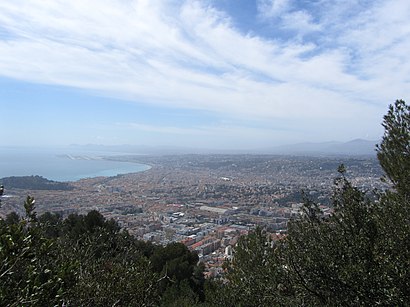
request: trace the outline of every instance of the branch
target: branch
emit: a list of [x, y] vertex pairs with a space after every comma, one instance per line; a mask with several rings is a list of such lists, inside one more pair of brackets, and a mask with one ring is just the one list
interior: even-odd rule
[[316, 296], [321, 300], [322, 304], [325, 304], [325, 298], [319, 293], [312, 289], [308, 287], [306, 282], [305, 280], [297, 268], [296, 264], [294, 262], [292, 257], [290, 257], [292, 267], [296, 273], [299, 278], [301, 282], [303, 287], [309, 292]]

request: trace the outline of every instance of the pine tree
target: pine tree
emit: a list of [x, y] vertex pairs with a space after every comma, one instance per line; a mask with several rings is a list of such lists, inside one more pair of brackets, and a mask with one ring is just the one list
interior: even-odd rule
[[[342, 164], [338, 170], [340, 175], [335, 180], [332, 203], [335, 212], [329, 217], [325, 217], [315, 203], [307, 199], [305, 203], [303, 216], [288, 223], [288, 235], [271, 248], [260, 230], [241, 240], [235, 250], [236, 259], [228, 265], [226, 293], [235, 293], [224, 301], [235, 301], [235, 305], [251, 306], [256, 305], [347, 306], [357, 305], [366, 306], [410, 306], [410, 225], [410, 108], [403, 100], [398, 100], [390, 106], [382, 124], [385, 130], [381, 144], [377, 146], [377, 156], [386, 175], [385, 180], [391, 182], [391, 188], [370, 195], [353, 186], [346, 176], [346, 169]], [[275, 298], [267, 302], [260, 298]]]

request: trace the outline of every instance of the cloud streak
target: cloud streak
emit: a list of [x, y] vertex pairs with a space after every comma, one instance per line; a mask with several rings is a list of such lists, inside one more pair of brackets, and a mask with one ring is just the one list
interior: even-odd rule
[[[88, 1], [15, 0], [0, 2], [0, 33], [4, 33], [0, 40], [0, 74], [6, 77], [37, 83], [68, 86], [144, 104], [184, 109], [203, 110], [216, 113], [225, 118], [260, 120], [266, 122], [278, 119], [314, 123], [325, 118], [327, 123], [349, 121], [359, 130], [361, 126], [378, 124], [387, 104], [396, 98], [406, 98], [410, 90], [410, 64], [408, 51], [410, 47], [410, 5], [408, 1], [380, 1], [370, 2], [355, 14], [353, 5], [345, 2], [321, 1], [322, 9], [296, 6], [296, 1], [284, 0], [258, 1], [259, 17], [272, 28], [272, 36], [244, 33], [236, 29], [228, 12], [222, 12], [204, 1], [122, 1], [118, 0]], [[312, 133], [320, 127], [319, 121], [312, 129]], [[193, 129], [193, 133], [201, 134], [203, 130]], [[337, 17], [336, 11], [343, 12], [342, 17]], [[163, 132], [170, 127], [157, 128]]]

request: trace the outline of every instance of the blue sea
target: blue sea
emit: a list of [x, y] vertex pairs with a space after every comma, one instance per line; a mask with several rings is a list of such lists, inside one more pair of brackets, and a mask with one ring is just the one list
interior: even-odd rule
[[121, 153], [93, 152], [81, 151], [71, 151], [68, 149], [37, 149], [0, 147], [0, 178], [12, 176], [25, 176], [38, 175], [54, 181], [74, 181], [85, 178], [89, 178], [101, 176], [115, 176], [121, 174], [133, 173], [148, 170], [151, 166], [129, 162], [121, 162], [104, 160], [103, 157], [121, 155]]

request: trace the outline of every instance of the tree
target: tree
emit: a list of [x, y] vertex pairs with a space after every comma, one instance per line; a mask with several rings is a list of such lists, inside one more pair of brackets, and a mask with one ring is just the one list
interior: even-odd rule
[[380, 230], [380, 236], [383, 237], [383, 252], [385, 256], [382, 262], [385, 274], [390, 278], [389, 283], [392, 293], [400, 299], [397, 304], [410, 305], [410, 294], [408, 290], [410, 286], [410, 171], [410, 107], [402, 100], [397, 100], [394, 104], [389, 106], [388, 112], [384, 117], [383, 125], [385, 131], [381, 144], [377, 146], [377, 155], [386, 177], [391, 181], [394, 188], [380, 194], [379, 200], [380, 204], [379, 219], [381, 225]]
[[66, 301], [75, 306], [102, 306], [113, 305], [126, 306], [137, 302], [142, 306], [148, 306], [157, 305], [159, 301], [158, 284], [158, 274], [154, 272], [150, 263], [145, 254], [149, 252], [149, 245], [138, 241], [125, 231], [120, 231], [119, 227], [111, 220], [106, 220], [98, 211], [90, 211], [86, 216], [71, 214], [63, 223], [63, 231], [58, 240], [60, 249], [59, 258], [66, 282]]
[[394, 104], [389, 106], [388, 112], [384, 117], [383, 126], [385, 129], [384, 135], [381, 143], [377, 147], [377, 155], [380, 163], [388, 179], [390, 179], [398, 193], [404, 195], [408, 199], [410, 195], [410, 127], [410, 107], [402, 100], [397, 100]]
[[409, 196], [410, 170], [410, 108], [403, 100], [398, 100], [390, 106], [387, 114], [384, 118], [383, 125], [385, 131], [381, 144], [376, 147], [379, 161], [387, 177], [391, 181], [393, 190], [384, 191], [369, 195], [353, 186], [345, 176], [345, 167], [339, 167], [340, 177], [336, 179], [332, 202], [335, 212], [328, 218], [322, 217], [314, 203], [306, 201], [304, 218], [290, 222], [287, 237], [281, 245], [286, 265], [289, 269], [297, 295], [302, 301], [312, 305], [410, 305], [410, 297], [408, 290], [410, 283], [410, 216]]
[[378, 205], [370, 200], [364, 193], [351, 185], [341, 167], [341, 176], [336, 179], [333, 199], [334, 213], [327, 219], [318, 212], [314, 203], [306, 201], [304, 218], [290, 222], [288, 229], [288, 235], [282, 244], [281, 250], [290, 273], [295, 291], [300, 300], [310, 305], [332, 305], [335, 301], [339, 305], [349, 305], [353, 304], [370, 305], [386, 304], [389, 300], [389, 290], [385, 283], [385, 277], [382, 273], [381, 261], [383, 254], [381, 249], [383, 238], [380, 237], [378, 215]]
[[296, 306], [346, 306], [357, 305], [410, 306], [410, 300], [410, 153], [410, 108], [401, 99], [389, 108], [383, 123], [385, 131], [381, 144], [377, 146], [377, 155], [391, 187], [385, 191], [378, 191], [371, 195], [353, 186], [346, 176], [346, 169], [342, 164], [339, 168], [339, 176], [335, 179], [332, 201], [334, 213], [326, 217], [316, 203], [306, 198], [302, 216], [289, 222], [287, 237], [273, 243], [268, 233], [260, 228], [241, 238], [234, 250], [234, 259], [226, 264], [226, 276], [222, 281], [206, 282], [206, 301], [203, 296], [204, 287], [203, 266], [198, 265], [198, 256], [179, 243], [173, 243], [164, 247], [138, 241], [125, 231], [121, 231], [114, 220], [107, 221], [98, 211], [91, 211], [85, 216], [74, 214], [65, 219], [49, 213], [37, 218], [34, 198], [28, 196], [24, 204], [25, 216], [21, 218], [13, 213], [0, 221], [0, 301], [2, 305], [19, 306], [50, 306], [68, 303], [74, 306], [138, 305], [147, 306], [188, 306], [202, 304], [212, 306], [268, 306], [273, 305]]
[[20, 219], [14, 215], [9, 219], [0, 223], [0, 300], [4, 305], [11, 306], [20, 306], [24, 305], [41, 306], [53, 305], [61, 303], [64, 284], [63, 280], [58, 276], [58, 272], [54, 261], [57, 251], [52, 240], [46, 239], [40, 228], [37, 227], [37, 222], [36, 215], [34, 211], [34, 199], [28, 196], [25, 202], [26, 215], [24, 219]]
[[273, 247], [275, 244], [268, 233], [259, 227], [247, 235], [240, 238], [237, 245], [234, 250], [234, 255], [233, 259], [225, 263], [226, 276], [225, 283], [220, 283], [218, 288], [212, 285], [209, 285], [207, 296], [207, 300], [216, 306], [226, 305], [227, 306], [264, 306], [287, 305], [294, 305], [293, 294], [289, 285], [289, 281], [287, 272], [280, 257], [279, 250]]
[[[14, 306], [51, 306], [66, 303], [75, 306], [133, 305], [136, 301], [142, 306], [153, 306], [159, 304], [159, 276], [153, 270], [146, 254], [151, 255], [151, 245], [137, 240], [125, 231], [120, 232], [118, 227], [111, 221], [106, 221], [104, 217], [97, 212], [92, 212], [86, 216], [74, 215], [66, 222], [61, 220], [60, 216], [48, 213], [38, 217], [34, 211], [35, 198], [27, 197], [24, 206], [26, 210], [25, 218], [21, 218], [14, 214], [8, 215], [5, 220], [0, 219], [0, 297], [1, 305]], [[65, 223], [65, 227], [60, 227]]]
[[7, 225], [9, 225], [18, 224], [20, 221], [20, 217], [17, 213], [13, 211], [14, 212], [9, 213], [6, 217], [4, 221]]
[[[305, 199], [303, 217], [290, 221], [286, 238], [278, 242], [272, 249], [260, 229], [241, 240], [235, 250], [235, 259], [228, 267], [226, 288], [235, 294], [230, 299], [236, 300], [235, 305], [250, 305], [262, 304], [317, 306], [327, 305], [348, 306], [354, 305], [373, 306], [377, 305], [396, 306], [410, 306], [410, 207], [410, 108], [401, 99], [390, 106], [383, 123], [385, 131], [381, 144], [377, 146], [377, 154], [381, 165], [392, 185], [391, 189], [376, 192], [371, 195], [354, 187], [346, 177], [346, 169], [342, 164], [339, 168], [339, 176], [335, 181], [332, 203], [335, 212], [329, 217], [325, 217], [315, 202]], [[261, 301], [267, 297], [275, 298], [270, 301]]]
[[174, 242], [163, 247], [159, 246], [156, 248], [150, 258], [151, 263], [154, 271], [160, 274], [160, 284], [159, 282], [160, 291], [163, 295], [163, 300], [165, 305], [169, 305], [176, 300], [180, 300], [180, 304], [194, 303], [204, 299], [203, 294], [203, 285], [204, 281], [203, 276], [203, 266], [198, 266], [198, 255], [188, 250], [188, 249], [184, 244]]

